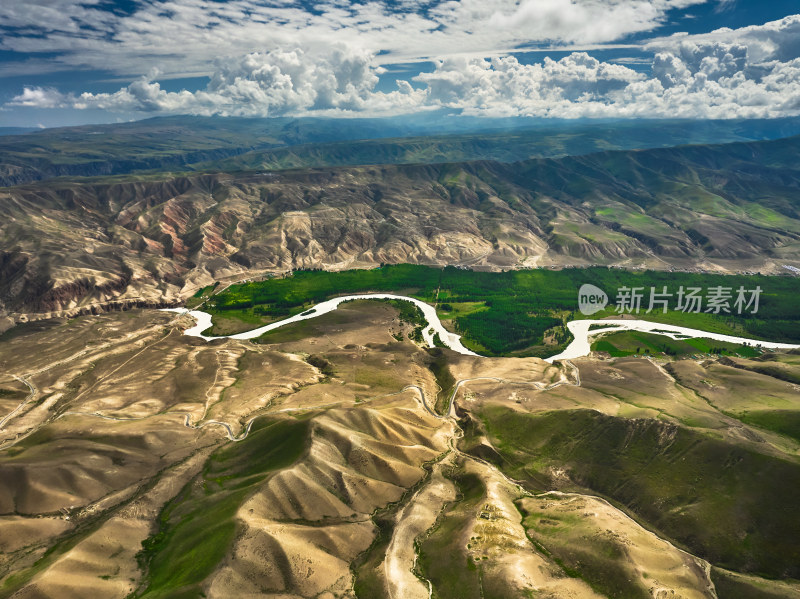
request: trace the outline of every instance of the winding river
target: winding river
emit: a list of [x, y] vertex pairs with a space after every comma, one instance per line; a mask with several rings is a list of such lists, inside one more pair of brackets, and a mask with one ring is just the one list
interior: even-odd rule
[[[466, 348], [461, 342], [460, 336], [445, 330], [434, 307], [416, 298], [391, 294], [360, 294], [334, 298], [320, 303], [300, 314], [246, 332], [219, 337], [202, 335], [204, 331], [212, 326], [212, 316], [206, 312], [181, 308], [169, 308], [161, 311], [187, 314], [195, 319], [196, 325], [186, 330], [183, 334], [208, 340], [227, 338], [243, 340], [257, 338], [265, 333], [289, 324], [317, 317], [335, 310], [344, 302], [366, 299], [391, 299], [411, 302], [421, 310], [428, 324], [423, 331], [423, 339], [429, 347], [434, 347], [434, 335], [438, 335], [443, 344], [452, 350], [463, 355], [479, 356], [478, 354]], [[628, 320], [572, 320], [566, 325], [575, 338], [562, 353], [545, 359], [551, 363], [557, 360], [569, 360], [589, 355], [592, 337], [606, 332], [631, 330], [664, 335], [674, 339], [703, 338], [732, 343], [756, 345], [770, 349], [800, 349], [799, 345], [762, 341], [710, 332], [679, 326], [634, 319]], [[589, 330], [594, 325], [602, 327]]]

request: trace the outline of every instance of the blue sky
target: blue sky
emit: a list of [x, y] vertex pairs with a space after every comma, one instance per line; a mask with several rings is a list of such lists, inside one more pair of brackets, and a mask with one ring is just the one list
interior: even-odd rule
[[294, 2], [287, 0], [28, 0], [0, 3], [0, 126], [50, 126], [135, 119], [168, 114], [238, 115], [267, 117], [288, 115], [379, 116], [438, 110], [477, 116], [604, 117], [765, 118], [800, 115], [800, 18], [797, 0], [401, 0]]

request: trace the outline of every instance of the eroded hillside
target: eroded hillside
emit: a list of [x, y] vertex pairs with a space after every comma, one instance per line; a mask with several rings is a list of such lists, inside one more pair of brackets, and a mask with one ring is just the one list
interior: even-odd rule
[[301, 268], [341, 269], [390, 263], [459, 264], [496, 269], [538, 266], [606, 264], [659, 269], [698, 268], [722, 272], [747, 270], [780, 271], [783, 264], [800, 264], [800, 214], [798, 208], [797, 138], [770, 142], [599, 154], [555, 160], [534, 160], [510, 165], [490, 162], [416, 166], [382, 166], [264, 173], [214, 174], [121, 181], [69, 181], [4, 189], [0, 194], [0, 299], [11, 320], [53, 313], [68, 313], [123, 304], [153, 305], [176, 302], [215, 280], [232, 280]]
[[584, 359], [552, 366], [536, 358], [483, 358], [421, 348], [410, 340], [413, 328], [387, 303], [359, 300], [315, 319], [313, 337], [299, 324], [258, 341], [206, 341], [181, 335], [188, 317], [146, 309], [29, 324], [4, 333], [0, 351], [0, 476], [11, 483], [0, 489], [0, 597], [84, 597], [87, 588], [105, 597], [242, 596], [285, 597], [610, 597], [800, 597], [794, 491], [800, 479], [800, 438], [797, 430], [799, 357], [792, 353], [716, 360]]

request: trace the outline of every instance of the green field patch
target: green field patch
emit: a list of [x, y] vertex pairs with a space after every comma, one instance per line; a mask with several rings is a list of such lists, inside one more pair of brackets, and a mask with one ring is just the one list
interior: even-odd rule
[[466, 302], [461, 302], [449, 301], [445, 299], [438, 304], [437, 309], [437, 314], [442, 321], [449, 320], [478, 312], [484, 311], [489, 309], [484, 301]]
[[203, 303], [210, 297], [220, 284], [218, 281], [213, 284], [200, 289], [190, 298], [185, 302], [185, 307], [192, 309]]
[[750, 411], [737, 416], [738, 419], [747, 424], [784, 435], [800, 442], [800, 410], [760, 410], [756, 411]]
[[631, 355], [635, 352], [628, 350], [620, 349], [610, 341], [602, 339], [593, 343], [591, 346], [591, 351], [607, 352], [613, 357], [621, 357]]
[[724, 342], [701, 338], [692, 338], [676, 340], [664, 335], [634, 331], [622, 331], [605, 334], [592, 343], [591, 347], [592, 351], [608, 352], [612, 357], [621, 357], [633, 355], [644, 355], [678, 357], [705, 355], [729, 355], [747, 357], [760, 356], [761, 351], [752, 346]]

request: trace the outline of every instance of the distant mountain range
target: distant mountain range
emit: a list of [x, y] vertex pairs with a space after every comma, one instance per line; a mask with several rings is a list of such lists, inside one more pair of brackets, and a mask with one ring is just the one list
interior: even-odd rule
[[392, 263], [462, 264], [480, 268], [508, 268], [596, 264], [637, 268], [783, 272], [782, 264], [800, 266], [800, 137], [771, 141], [628, 151], [609, 151], [559, 158], [541, 158], [512, 163], [481, 161], [435, 164], [389, 165], [262, 171], [139, 174], [103, 179], [56, 180], [0, 190], [0, 298], [6, 312], [18, 314], [72, 312], [110, 302], [175, 302], [214, 280], [301, 268], [336, 269]]
[[0, 186], [11, 186], [60, 177], [103, 176], [166, 170], [189, 171], [272, 170], [341, 165], [434, 163], [479, 160], [517, 161], [537, 157], [555, 157], [586, 154], [606, 150], [640, 149], [680, 145], [769, 140], [800, 134], [800, 119], [741, 121], [561, 121], [526, 119], [475, 119], [430, 115], [388, 119], [350, 119], [286, 118], [264, 119], [202, 117], [164, 117], [129, 123], [58, 128], [0, 136]]

